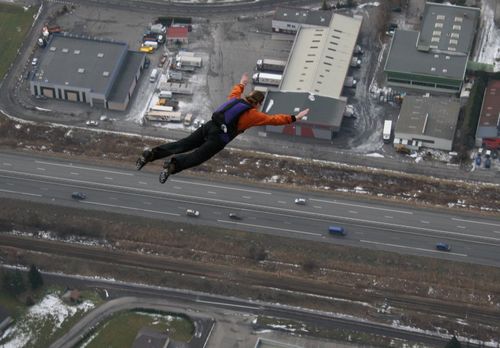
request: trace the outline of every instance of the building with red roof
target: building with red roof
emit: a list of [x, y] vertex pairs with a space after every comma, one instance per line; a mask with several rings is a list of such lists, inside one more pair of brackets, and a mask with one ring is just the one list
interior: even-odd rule
[[171, 27], [167, 28], [166, 37], [167, 44], [174, 44], [179, 42], [185, 44], [189, 43], [188, 42], [188, 27], [184, 26], [173, 26], [175, 27]]
[[491, 149], [500, 148], [500, 80], [490, 80], [484, 94], [483, 102], [476, 132], [476, 145], [478, 146], [485, 145], [486, 147]]

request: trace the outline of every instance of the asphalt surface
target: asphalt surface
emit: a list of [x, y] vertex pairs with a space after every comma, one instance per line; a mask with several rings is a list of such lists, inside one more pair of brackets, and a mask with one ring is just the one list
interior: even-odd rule
[[[0, 196], [21, 199], [26, 199], [44, 203], [129, 214], [195, 224], [235, 228], [248, 231], [382, 250], [388, 250], [406, 254], [420, 255], [496, 266], [500, 266], [500, 255], [497, 250], [500, 245], [500, 218], [469, 214], [463, 215], [453, 211], [428, 209], [343, 198], [333, 195], [309, 194], [299, 197], [296, 192], [238, 184], [209, 182], [181, 176], [172, 178], [163, 185], [159, 184], [157, 174], [146, 171], [140, 172], [129, 170], [63, 161], [27, 155], [1, 153], [0, 158]], [[328, 229], [331, 225], [344, 227], [347, 233], [345, 237], [329, 235]], [[445, 242], [451, 245], [452, 251], [444, 252], [435, 249], [436, 242]], [[85, 200], [77, 201], [70, 197], [74, 191], [83, 192], [88, 196]], [[199, 217], [186, 216], [186, 209], [193, 209], [200, 212]], [[306, 205], [296, 205], [294, 201], [298, 197], [306, 199]], [[229, 213], [236, 213], [242, 220], [230, 219]]]

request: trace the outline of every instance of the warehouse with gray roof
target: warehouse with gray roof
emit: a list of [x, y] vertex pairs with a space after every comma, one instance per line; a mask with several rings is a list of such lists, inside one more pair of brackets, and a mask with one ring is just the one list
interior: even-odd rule
[[300, 27], [295, 39], [280, 86], [278, 91], [269, 91], [263, 104], [263, 110], [268, 113], [296, 113], [298, 109], [310, 108], [308, 120], [285, 126], [267, 126], [266, 131], [325, 139], [331, 139], [340, 129], [346, 104], [346, 98], [342, 96], [342, 90], [361, 26], [361, 20], [337, 14], [333, 14], [329, 27]]
[[302, 27], [309, 27], [314, 26], [329, 27], [333, 13], [330, 11], [315, 11], [306, 9], [287, 7], [278, 7], [275, 11], [272, 21], [272, 30], [275, 32], [294, 34]]
[[63, 34], [53, 34], [46, 47], [34, 74], [30, 81], [30, 89], [33, 96], [41, 95], [50, 98], [79, 102], [114, 110], [125, 110], [129, 102], [141, 73], [145, 59], [144, 53], [137, 52], [128, 50], [128, 45], [124, 43]]
[[451, 151], [460, 109], [460, 103], [457, 98], [449, 97], [413, 96], [406, 96], [403, 101], [400, 113], [395, 130], [394, 146], [403, 145], [408, 148], [413, 150], [417, 150], [422, 147]]
[[431, 92], [459, 93], [464, 79], [467, 64], [473, 45], [480, 17], [480, 10], [476, 8], [441, 4], [428, 2], [424, 10], [423, 19], [420, 31], [396, 30], [392, 42], [384, 70], [386, 74], [388, 85], [423, 90]]

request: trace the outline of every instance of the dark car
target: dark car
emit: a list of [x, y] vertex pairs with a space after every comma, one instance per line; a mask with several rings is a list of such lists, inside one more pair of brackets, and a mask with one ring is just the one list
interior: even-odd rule
[[73, 199], [78, 200], [82, 200], [86, 199], [86, 194], [85, 194], [82, 192], [73, 192], [71, 196]]
[[446, 243], [440, 242], [436, 244], [436, 249], [440, 251], [450, 251], [451, 249], [450, 245]]
[[242, 220], [242, 217], [235, 213], [229, 213], [229, 218], [230, 218], [234, 220]]

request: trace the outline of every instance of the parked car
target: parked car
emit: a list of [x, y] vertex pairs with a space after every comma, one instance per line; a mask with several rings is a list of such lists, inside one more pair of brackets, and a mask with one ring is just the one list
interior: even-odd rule
[[86, 194], [82, 192], [73, 192], [71, 196], [73, 199], [78, 200], [82, 200], [86, 199]]
[[92, 127], [98, 127], [99, 123], [98, 121], [91, 120], [87, 120], [89, 121], [86, 121], [86, 125]]
[[200, 212], [196, 210], [192, 209], [187, 209], [186, 211], [186, 215], [189, 216], [194, 217], [198, 217], [200, 214]]
[[242, 220], [242, 217], [238, 215], [235, 213], [229, 213], [229, 218], [233, 219], [234, 220]]
[[477, 166], [480, 166], [481, 164], [481, 155], [482, 154], [478, 153], [475, 159], [475, 162]]
[[304, 198], [296, 198], [294, 202], [295, 202], [295, 204], [301, 205], [305, 205], [306, 203], [306, 199]]
[[487, 170], [488, 169], [491, 167], [491, 159], [488, 157], [487, 157], [484, 162], [484, 166]]
[[34, 58], [33, 58], [31, 63], [33, 66], [37, 65], [38, 61], [38, 58], [36, 57]]
[[150, 64], [150, 60], [146, 58], [144, 62], [144, 69], [145, 69], [149, 68]]
[[450, 251], [451, 249], [450, 245], [446, 243], [440, 242], [438, 243], [437, 243], [435, 247], [436, 247], [437, 250], [442, 251]]

